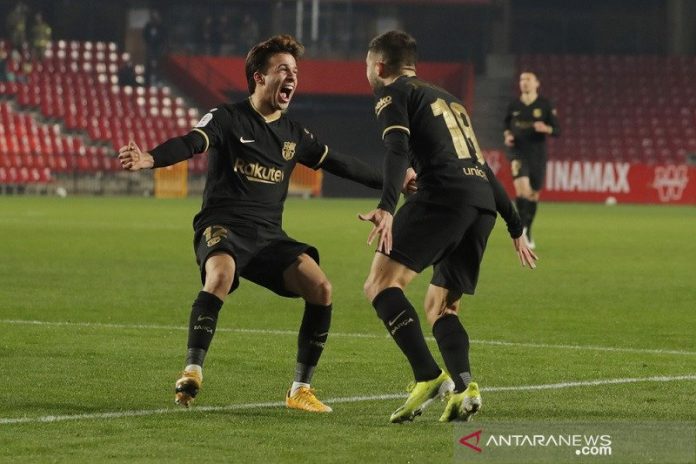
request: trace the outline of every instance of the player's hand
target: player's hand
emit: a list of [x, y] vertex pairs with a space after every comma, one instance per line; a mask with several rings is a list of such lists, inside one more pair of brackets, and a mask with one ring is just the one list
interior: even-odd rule
[[367, 243], [371, 245], [375, 237], [379, 235], [379, 241], [377, 250], [389, 255], [391, 253], [392, 243], [392, 229], [393, 217], [391, 213], [381, 209], [376, 209], [367, 213], [358, 215], [359, 219], [373, 223], [373, 228], [368, 236]]
[[406, 172], [406, 173], [402, 187], [402, 193], [407, 196], [412, 194], [417, 191], [417, 185], [416, 181], [417, 175], [413, 168], [409, 167]]
[[515, 141], [514, 135], [510, 133], [506, 133], [504, 136], [504, 144], [508, 147], [513, 147], [514, 145], [514, 139]]
[[529, 248], [528, 242], [526, 237], [523, 233], [520, 237], [513, 239], [513, 243], [518, 256], [523, 267], [528, 267], [531, 269], [536, 269], [536, 262], [538, 259], [537, 255]]
[[122, 165], [123, 169], [133, 171], [152, 168], [154, 164], [154, 158], [147, 152], [143, 153], [134, 141], [130, 141], [128, 145], [121, 147], [119, 150], [118, 158]]
[[550, 134], [552, 130], [550, 126], [546, 124], [542, 121], [536, 121], [533, 126], [535, 131], [537, 132]]

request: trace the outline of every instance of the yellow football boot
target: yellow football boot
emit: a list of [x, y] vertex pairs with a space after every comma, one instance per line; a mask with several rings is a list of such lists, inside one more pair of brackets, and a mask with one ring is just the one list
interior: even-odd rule
[[175, 403], [187, 408], [192, 404], [202, 385], [202, 377], [199, 372], [191, 371], [184, 371], [181, 378], [176, 381], [175, 388]]
[[400, 423], [406, 421], [411, 421], [416, 417], [422, 414], [425, 409], [436, 399], [441, 398], [454, 388], [454, 384], [448, 375], [442, 370], [441, 374], [436, 378], [432, 380], [413, 383], [407, 389], [410, 393], [405, 403], [394, 412], [390, 418], [390, 423]]
[[452, 393], [448, 395], [448, 401], [444, 411], [439, 420], [440, 422], [461, 421], [468, 422], [481, 408], [482, 402], [477, 382], [471, 382], [463, 392], [459, 393]]
[[285, 401], [288, 408], [302, 410], [310, 412], [327, 413], [332, 412], [332, 408], [320, 401], [315, 395], [315, 390], [311, 388], [302, 386], [297, 389], [294, 394], [291, 395], [291, 390], [288, 390]]

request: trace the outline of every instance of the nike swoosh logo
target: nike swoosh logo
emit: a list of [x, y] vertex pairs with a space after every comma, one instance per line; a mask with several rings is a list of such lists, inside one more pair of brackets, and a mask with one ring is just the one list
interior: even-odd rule
[[256, 141], [253, 139], [245, 139], [242, 137], [239, 138], [240, 142], [244, 144], [248, 143], [252, 143]]
[[321, 334], [316, 333], [315, 332], [314, 337], [321, 337], [328, 336], [329, 332], [327, 331], [328, 332], [320, 333]]
[[387, 322], [389, 326], [395, 325], [393, 324], [407, 311], [405, 310], [400, 313], [393, 319]]
[[206, 316], [201, 316], [199, 315], [197, 319], [198, 322], [206, 320], [210, 320], [214, 322], [216, 320], [212, 317]]

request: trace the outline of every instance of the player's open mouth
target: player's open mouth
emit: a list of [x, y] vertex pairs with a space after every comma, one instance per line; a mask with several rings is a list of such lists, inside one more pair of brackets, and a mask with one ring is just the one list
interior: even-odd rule
[[294, 90], [294, 86], [290, 85], [285, 85], [280, 89], [279, 94], [279, 98], [282, 104], [283, 103], [289, 103], [290, 100]]

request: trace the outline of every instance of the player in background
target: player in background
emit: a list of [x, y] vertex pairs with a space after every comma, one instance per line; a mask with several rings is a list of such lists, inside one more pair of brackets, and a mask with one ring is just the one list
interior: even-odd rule
[[559, 136], [560, 130], [556, 110], [550, 100], [538, 94], [540, 83], [536, 75], [531, 72], [522, 72], [520, 76], [519, 85], [521, 93], [520, 97], [512, 101], [508, 106], [504, 122], [504, 144], [510, 148], [511, 168], [516, 197], [516, 203], [531, 250], [536, 247], [531, 233], [532, 224], [536, 214], [541, 191], [545, 181], [547, 155], [546, 148], [546, 135]]
[[[480, 263], [498, 210], [505, 220], [522, 265], [534, 268], [537, 257], [528, 248], [520, 220], [504, 190], [483, 158], [466, 111], [461, 102], [446, 91], [416, 77], [416, 42], [410, 35], [399, 31], [390, 31], [375, 38], [370, 42], [366, 59], [368, 80], [374, 91], [376, 100], [375, 113], [381, 129], [385, 148], [383, 193], [377, 209], [359, 216], [375, 224], [368, 238], [368, 243], [379, 237], [378, 247], [363, 290], [390, 334], [410, 363], [415, 381], [406, 402], [391, 415], [390, 421], [396, 423], [414, 419], [437, 396], [447, 397], [447, 405], [439, 421], [468, 420], [482, 407], [478, 385], [473, 381], [469, 360], [469, 338], [458, 316], [461, 294], [473, 294], [477, 283]], [[440, 369], [426, 344], [416, 311], [404, 294], [404, 289], [419, 272], [434, 264], [434, 273], [425, 298], [425, 314], [450, 376]], [[402, 179], [410, 164], [416, 170], [418, 191], [410, 196], [394, 216]]]
[[202, 384], [202, 367], [216, 329], [218, 314], [227, 295], [238, 287], [240, 276], [285, 297], [301, 297], [306, 303], [299, 331], [295, 376], [286, 396], [287, 407], [314, 412], [330, 412], [331, 408], [316, 398], [310, 383], [328, 337], [332, 311], [332, 286], [319, 265], [319, 253], [313, 246], [293, 240], [282, 230], [282, 215], [291, 174], [297, 162], [315, 169], [321, 169], [377, 189], [383, 184], [381, 172], [354, 158], [331, 150], [300, 124], [284, 115], [298, 86], [298, 68], [296, 60], [303, 54], [303, 46], [291, 36], [279, 35], [258, 44], [247, 55], [245, 69], [250, 97], [237, 103], [220, 105], [206, 113], [193, 130], [186, 135], [168, 140], [146, 153], [133, 142], [119, 150], [119, 158], [124, 169], [132, 171], [169, 166], [192, 157], [196, 153], [208, 151], [209, 164], [201, 211], [194, 218], [194, 249], [204, 286], [193, 303], [189, 322], [187, 351], [184, 372], [175, 384], [175, 402], [187, 407], [193, 402]]

